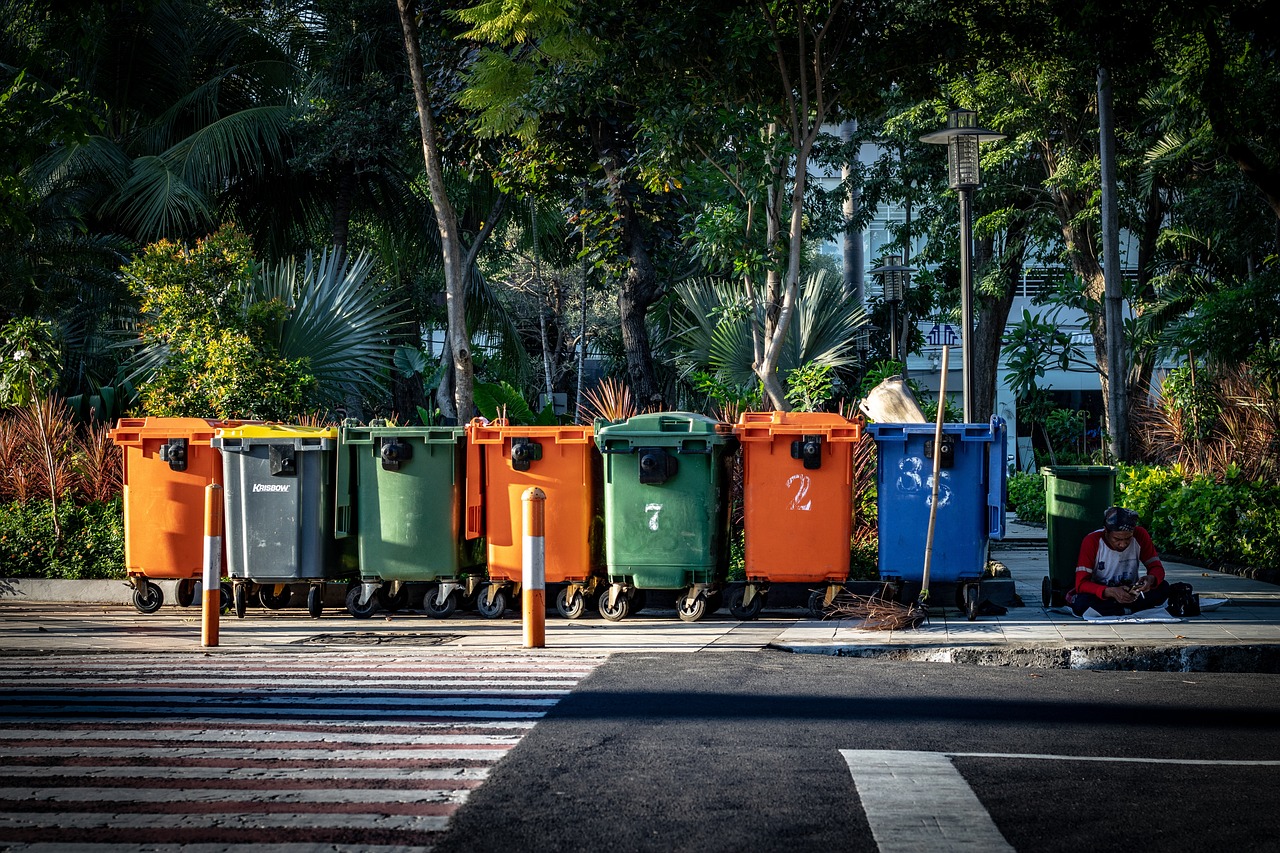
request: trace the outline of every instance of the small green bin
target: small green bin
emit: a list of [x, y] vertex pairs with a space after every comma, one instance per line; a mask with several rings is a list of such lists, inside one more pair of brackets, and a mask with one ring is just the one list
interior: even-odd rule
[[595, 438], [603, 458], [606, 555], [610, 583], [627, 583], [638, 589], [683, 589], [698, 584], [713, 584], [723, 580], [727, 567], [728, 532], [726, 455], [737, 446], [730, 425], [697, 414], [678, 412], [641, 414], [612, 424], [598, 423]]
[[1110, 466], [1044, 466], [1040, 472], [1045, 479], [1049, 572], [1042, 584], [1042, 599], [1045, 607], [1061, 604], [1067, 591], [1074, 587], [1075, 571], [1081, 543], [1085, 535], [1100, 528], [1104, 511], [1114, 500], [1116, 469]]
[[335, 532], [338, 538], [355, 537], [363, 580], [426, 582], [458, 576], [466, 564], [463, 531], [463, 516], [465, 500], [465, 430], [461, 427], [394, 427], [376, 421], [367, 426], [342, 425], [339, 438]]

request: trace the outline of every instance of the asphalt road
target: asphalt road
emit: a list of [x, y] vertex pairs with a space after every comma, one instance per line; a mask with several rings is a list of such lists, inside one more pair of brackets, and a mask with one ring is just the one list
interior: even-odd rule
[[952, 849], [1037, 851], [1280, 850], [1280, 812], [1273, 806], [1280, 781], [1280, 676], [1034, 670], [838, 659], [770, 652], [690, 655], [616, 655], [576, 687], [501, 763], [458, 812], [437, 851], [845, 851]]

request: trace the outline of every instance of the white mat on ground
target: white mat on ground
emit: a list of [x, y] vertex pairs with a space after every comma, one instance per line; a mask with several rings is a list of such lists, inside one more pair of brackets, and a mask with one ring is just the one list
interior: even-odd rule
[[[1105, 624], [1118, 623], [1140, 623], [1179, 622], [1183, 619], [1173, 615], [1165, 608], [1154, 608], [1136, 613], [1117, 616], [1105, 616], [1090, 608], [1084, 612], [1081, 617], [1086, 621]], [[1214, 610], [1226, 603], [1228, 599], [1208, 598], [1201, 598], [1200, 607], [1202, 613]], [[1070, 615], [1075, 615], [1071, 608], [1066, 606], [1048, 608], [1052, 612]]]

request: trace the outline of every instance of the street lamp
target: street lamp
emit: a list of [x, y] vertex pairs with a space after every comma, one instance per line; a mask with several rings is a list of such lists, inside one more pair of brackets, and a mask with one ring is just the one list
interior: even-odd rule
[[954, 109], [948, 113], [947, 127], [920, 137], [921, 142], [947, 145], [949, 186], [959, 191], [961, 236], [962, 354], [962, 382], [963, 416], [966, 423], [973, 422], [971, 407], [973, 394], [971, 362], [972, 358], [972, 271], [971, 266], [972, 244], [972, 192], [980, 185], [979, 166], [979, 146], [981, 142], [1003, 139], [1004, 135], [978, 126], [974, 110]]
[[[870, 271], [871, 273], [880, 277], [884, 301], [888, 304], [890, 311], [890, 355], [892, 360], [898, 361], [898, 346], [897, 307], [905, 301], [909, 285], [909, 279], [913, 269], [902, 264], [902, 255], [892, 255], [887, 257], [887, 263]], [[904, 340], [904, 362], [907, 342]]]

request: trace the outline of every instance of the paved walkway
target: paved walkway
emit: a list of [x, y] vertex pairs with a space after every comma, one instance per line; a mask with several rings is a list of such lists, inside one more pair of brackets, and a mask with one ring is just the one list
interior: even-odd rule
[[[1170, 581], [1186, 581], [1204, 598], [1225, 598], [1222, 608], [1175, 623], [1100, 625], [1041, 607], [1041, 582], [1048, 570], [1044, 530], [1012, 522], [1007, 540], [993, 544], [992, 557], [1008, 567], [1021, 603], [1000, 616], [981, 616], [971, 623], [951, 602], [935, 599], [928, 623], [914, 630], [869, 631], [853, 620], [812, 621], [800, 609], [766, 609], [760, 621], [737, 622], [724, 611], [692, 624], [678, 621], [671, 610], [648, 609], [617, 624], [595, 617], [575, 621], [547, 618], [547, 650], [576, 654], [738, 651], [771, 648], [800, 653], [994, 665], [1194, 671], [1280, 672], [1280, 587], [1166, 560]], [[200, 609], [167, 606], [154, 615], [142, 615], [126, 604], [128, 591], [122, 582], [61, 586], [58, 595], [29, 582], [0, 582], [0, 654], [100, 651], [200, 652]], [[253, 608], [244, 620], [222, 617], [220, 645], [209, 653], [261, 652], [300, 653], [330, 651], [338, 647], [431, 647], [479, 653], [505, 653], [522, 647], [522, 633], [517, 614], [493, 621], [469, 614], [437, 622], [419, 613], [379, 614], [364, 620], [352, 619], [339, 604], [317, 621], [296, 608], [274, 612]], [[94, 603], [104, 595], [95, 589], [107, 589], [111, 603]]]

